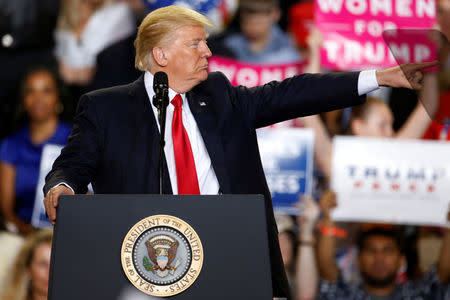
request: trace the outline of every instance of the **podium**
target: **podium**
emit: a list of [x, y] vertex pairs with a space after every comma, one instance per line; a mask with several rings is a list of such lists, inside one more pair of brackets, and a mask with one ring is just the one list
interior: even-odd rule
[[[137, 245], [130, 245], [124, 240], [133, 228], [137, 228], [139, 222], [151, 216], [162, 215], [172, 216], [186, 222], [196, 233], [201, 241], [203, 254], [201, 270], [193, 283], [183, 292], [166, 297], [172, 299], [272, 299], [272, 287], [264, 199], [262, 195], [214, 195], [209, 196], [187, 195], [88, 195], [60, 196], [52, 248], [49, 288], [49, 300], [92, 299], [125, 300], [155, 299], [160, 298], [144, 293], [132, 284], [122, 265], [124, 250], [138, 249]], [[158, 266], [147, 260], [153, 271], [143, 271], [152, 276]], [[139, 256], [133, 263], [138, 270], [142, 260]], [[147, 232], [148, 228], [141, 227], [140, 233]], [[149, 238], [145, 245], [149, 245], [155, 242]], [[142, 282], [136, 281], [137, 286], [145, 287]], [[185, 248], [195, 250], [192, 245]], [[143, 240], [140, 248], [145, 247]]]

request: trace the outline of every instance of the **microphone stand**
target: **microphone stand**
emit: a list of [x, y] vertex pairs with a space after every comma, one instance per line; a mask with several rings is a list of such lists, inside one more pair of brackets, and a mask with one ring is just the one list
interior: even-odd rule
[[153, 98], [153, 104], [157, 107], [158, 111], [158, 119], [160, 126], [160, 139], [159, 146], [160, 144], [159, 159], [159, 165], [158, 169], [159, 173], [159, 194], [162, 195], [163, 193], [163, 167], [164, 157], [165, 137], [165, 133], [166, 113], [169, 102], [168, 94], [168, 90], [163, 89], [164, 92], [155, 94]]

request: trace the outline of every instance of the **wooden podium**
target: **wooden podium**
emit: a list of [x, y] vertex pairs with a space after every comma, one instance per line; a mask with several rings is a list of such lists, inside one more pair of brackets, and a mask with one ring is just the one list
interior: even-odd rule
[[272, 288], [264, 200], [262, 195], [219, 195], [215, 196], [173, 195], [77, 195], [60, 197], [52, 248], [49, 289], [49, 298], [54, 300], [89, 299], [128, 300], [157, 299], [157, 297], [148, 295], [132, 285], [122, 267], [121, 258], [122, 245], [127, 234], [139, 221], [154, 215], [169, 215], [183, 220], [194, 229], [201, 241], [203, 249], [203, 263], [199, 275], [189, 288], [178, 294], [168, 297], [172, 299], [246, 299], [272, 299]]

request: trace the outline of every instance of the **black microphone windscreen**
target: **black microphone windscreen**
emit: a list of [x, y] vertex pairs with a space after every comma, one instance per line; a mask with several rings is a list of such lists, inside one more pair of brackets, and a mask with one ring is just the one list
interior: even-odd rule
[[153, 87], [155, 91], [161, 87], [168, 87], [168, 78], [166, 73], [159, 71], [161, 72], [156, 72], [154, 75]]

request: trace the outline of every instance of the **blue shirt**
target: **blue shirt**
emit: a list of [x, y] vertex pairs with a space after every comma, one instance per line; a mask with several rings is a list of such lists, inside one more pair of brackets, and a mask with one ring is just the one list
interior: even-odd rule
[[34, 206], [35, 194], [39, 176], [40, 163], [43, 147], [47, 144], [51, 144], [66, 145], [68, 137], [71, 131], [71, 126], [59, 121], [56, 131], [53, 136], [46, 141], [38, 145], [33, 144], [31, 140], [30, 131], [28, 126], [24, 126], [10, 136], [4, 139], [0, 145], [0, 161], [10, 164], [14, 167], [16, 172], [15, 185], [15, 211], [19, 217], [25, 222], [30, 223]]
[[296, 63], [302, 61], [298, 51], [293, 45], [288, 35], [281, 30], [279, 26], [275, 24], [271, 27], [270, 39], [265, 49], [257, 53], [252, 52], [248, 39], [241, 33], [234, 33], [224, 39], [224, 44], [236, 55], [236, 59], [241, 61], [250, 63], [271, 64]]

